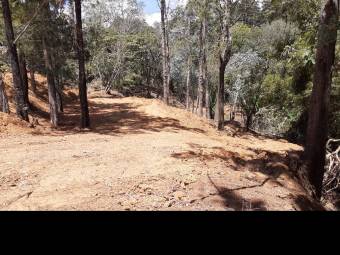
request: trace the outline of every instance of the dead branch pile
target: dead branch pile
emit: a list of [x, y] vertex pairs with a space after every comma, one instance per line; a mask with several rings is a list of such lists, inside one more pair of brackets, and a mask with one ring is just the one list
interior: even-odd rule
[[324, 190], [323, 190], [325, 198], [334, 199], [334, 196], [340, 196], [340, 140], [339, 140], [332, 139], [328, 141], [327, 146], [327, 159], [326, 172], [324, 182]]

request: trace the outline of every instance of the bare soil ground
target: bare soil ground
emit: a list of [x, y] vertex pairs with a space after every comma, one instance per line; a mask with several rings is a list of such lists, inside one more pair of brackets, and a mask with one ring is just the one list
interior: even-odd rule
[[297, 180], [294, 173], [302, 148], [282, 140], [274, 140], [252, 134], [243, 133], [230, 126], [223, 132], [217, 132], [209, 122], [181, 109], [165, 106], [160, 101], [151, 99], [103, 97], [99, 94], [93, 93], [90, 99], [92, 126], [90, 130], [81, 131], [77, 126], [79, 122], [79, 106], [69, 93], [61, 128], [55, 129], [48, 128], [46, 97], [31, 95], [31, 100], [36, 107], [33, 117], [37, 119], [39, 124], [33, 127], [0, 113], [0, 210], [196, 210], [200, 211], [227, 210], [321, 210], [321, 207], [309, 199]]

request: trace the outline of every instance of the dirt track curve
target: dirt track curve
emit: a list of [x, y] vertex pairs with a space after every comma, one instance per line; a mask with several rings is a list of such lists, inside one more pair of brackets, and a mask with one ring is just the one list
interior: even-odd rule
[[0, 210], [307, 210], [313, 208], [290, 171], [295, 154], [301, 151], [300, 147], [284, 141], [277, 141], [248, 134], [238, 134], [231, 129], [221, 133], [215, 131], [208, 122], [180, 109], [164, 106], [160, 101], [135, 98], [109, 98], [91, 97], [92, 130], [82, 131], [73, 127], [78, 124], [78, 106], [71, 104], [67, 105], [65, 114], [62, 118], [62, 128], [55, 130], [38, 129], [28, 134], [7, 134], [0, 137]]

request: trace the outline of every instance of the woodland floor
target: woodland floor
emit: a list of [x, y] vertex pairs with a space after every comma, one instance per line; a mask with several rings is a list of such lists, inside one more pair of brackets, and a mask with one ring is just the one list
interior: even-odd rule
[[67, 102], [65, 112], [62, 117], [62, 127], [56, 130], [49, 128], [45, 110], [37, 111], [36, 116], [39, 120], [39, 125], [33, 129], [21, 128], [19, 124], [4, 125], [5, 117], [0, 118], [0, 210], [202, 210], [322, 210], [319, 206], [310, 201], [294, 176], [293, 170], [297, 163], [302, 148], [282, 140], [275, 140], [251, 134], [241, 133], [234, 127], [228, 126], [224, 132], [217, 132], [210, 123], [184, 110], [163, 105], [160, 101], [152, 99], [103, 97], [98, 94], [92, 94], [90, 100], [92, 123], [91, 130], [81, 131], [75, 127], [79, 124], [78, 106], [76, 101]]

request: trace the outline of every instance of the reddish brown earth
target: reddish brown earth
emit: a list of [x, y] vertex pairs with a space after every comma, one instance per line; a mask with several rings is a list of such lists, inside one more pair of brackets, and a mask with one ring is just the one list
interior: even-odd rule
[[305, 210], [320, 209], [317, 205], [309, 200], [294, 175], [301, 147], [282, 140], [275, 140], [241, 132], [232, 127], [227, 127], [225, 132], [217, 132], [209, 122], [181, 109], [166, 106], [158, 100], [134, 98], [121, 98], [105, 97], [97, 93], [92, 93], [90, 99], [92, 126], [90, 130], [81, 131], [77, 126], [79, 122], [79, 107], [72, 92], [68, 90], [66, 108], [65, 112], [62, 116], [62, 126], [58, 129], [49, 129], [46, 99], [45, 80], [39, 76], [39, 92], [37, 96], [30, 94], [35, 110], [31, 120], [35, 119], [39, 122], [31, 126], [12, 117], [0, 113], [0, 210]]

